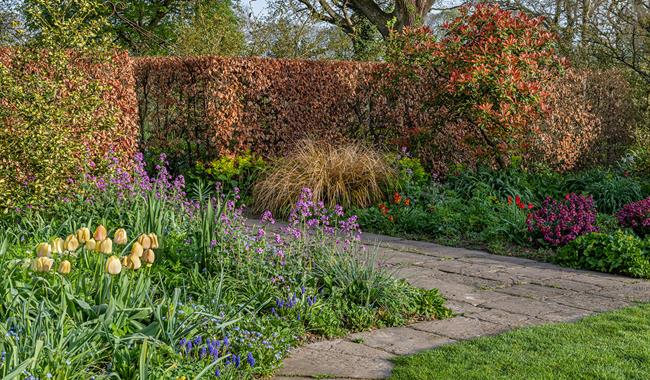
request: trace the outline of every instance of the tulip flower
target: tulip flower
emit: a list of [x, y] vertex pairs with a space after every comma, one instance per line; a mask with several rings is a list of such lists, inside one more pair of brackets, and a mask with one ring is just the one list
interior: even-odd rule
[[52, 249], [51, 245], [47, 243], [39, 243], [36, 248], [36, 251], [37, 257], [51, 257]]
[[102, 225], [99, 225], [96, 229], [94, 233], [93, 238], [98, 242], [105, 240], [107, 237], [107, 232], [106, 228]]
[[107, 254], [111, 254], [112, 252], [112, 241], [110, 238], [106, 238], [106, 239], [98, 243], [97, 242], [98, 247], [97, 249], [100, 253]]
[[155, 233], [151, 233], [147, 236], [149, 236], [151, 243], [150, 249], [155, 249], [159, 248], [159, 245], [157, 236]]
[[153, 264], [155, 260], [155, 254], [153, 250], [151, 249], [147, 249], [143, 254], [142, 258], [142, 262], [149, 265]]
[[59, 273], [63, 275], [69, 274], [71, 269], [71, 265], [70, 261], [66, 260], [64, 260], [59, 264], [58, 271]]
[[127, 263], [128, 263], [127, 267], [130, 269], [137, 270], [141, 267], [142, 264], [140, 258], [136, 255], [129, 255], [127, 258]]
[[53, 253], [61, 254], [64, 250], [64, 240], [59, 237], [55, 237], [57, 238], [52, 239], [50, 244], [51, 244]]
[[37, 272], [49, 272], [52, 267], [54, 260], [48, 257], [40, 257], [33, 260], [32, 265], [32, 269]]
[[122, 267], [128, 267], [129, 265], [129, 260], [128, 256], [124, 256], [120, 258]]
[[92, 237], [85, 242], [85, 247], [88, 251], [92, 251], [96, 249], [97, 242], [96, 244], [96, 242]]
[[122, 265], [120, 262], [119, 258], [116, 256], [110, 256], [107, 261], [106, 264], [105, 269], [106, 273], [110, 274], [111, 275], [115, 275], [120, 274], [122, 269]]
[[139, 257], [142, 257], [144, 249], [143, 248], [141, 244], [137, 242], [134, 242], [131, 248], [130, 254], [133, 255], [135, 255]]
[[138, 241], [143, 248], [144, 249], [146, 250], [151, 248], [151, 240], [149, 236], [145, 234], [143, 234], [139, 236]]
[[67, 251], [73, 252], [77, 250], [79, 247], [79, 242], [75, 236], [73, 235], [69, 235], [66, 239], [64, 243], [64, 249]]
[[76, 231], [76, 237], [79, 243], [83, 244], [88, 241], [91, 237], [90, 236], [90, 231], [87, 227], [83, 227]]
[[113, 240], [115, 244], [122, 245], [126, 244], [128, 241], [126, 230], [122, 228], [121, 228], [117, 230], [116, 229]]

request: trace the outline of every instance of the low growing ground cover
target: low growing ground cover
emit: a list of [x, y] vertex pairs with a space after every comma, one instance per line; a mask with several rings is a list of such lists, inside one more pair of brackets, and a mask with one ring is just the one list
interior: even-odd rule
[[520, 329], [493, 337], [486, 337], [447, 346], [408, 357], [399, 357], [391, 379], [397, 380], [430, 379], [621, 379], [644, 379], [650, 372], [650, 304], [638, 306], [590, 317], [574, 323], [566, 323]]
[[267, 228], [275, 222], [270, 212], [263, 215], [264, 225], [252, 230], [244, 224], [237, 191], [227, 195], [199, 183], [187, 195], [183, 177], [172, 177], [166, 170], [164, 155], [155, 167], [155, 176], [149, 177], [141, 156], [133, 173], [114, 167], [105, 178], [87, 176], [83, 192], [76, 199], [63, 199], [46, 209], [22, 209], [3, 217], [0, 241], [0, 350], [2, 354], [0, 373], [4, 378], [55, 379], [150, 378], [154, 379], [221, 378], [248, 378], [271, 374], [291, 348], [308, 339], [341, 335], [349, 331], [403, 324], [416, 319], [442, 318], [450, 314], [437, 290], [421, 290], [397, 280], [373, 265], [372, 255], [358, 243], [359, 228], [355, 217], [345, 217], [341, 207], [328, 209], [305, 189], [292, 209], [289, 226], [281, 230]]

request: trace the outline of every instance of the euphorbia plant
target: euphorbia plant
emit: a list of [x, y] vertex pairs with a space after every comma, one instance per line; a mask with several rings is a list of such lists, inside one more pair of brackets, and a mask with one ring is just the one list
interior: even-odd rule
[[479, 4], [461, 7], [459, 16], [443, 25], [441, 39], [436, 38], [429, 28], [406, 29], [400, 34], [393, 37], [388, 60], [397, 64], [392, 67], [392, 76], [422, 76], [422, 69], [431, 70], [442, 80], [442, 88], [433, 89], [433, 102], [443, 116], [440, 127], [449, 122], [460, 123], [466, 126], [478, 153], [491, 153], [500, 166], [504, 166], [504, 157], [518, 149], [527, 147], [523, 131], [529, 122], [544, 112], [544, 82], [560, 73], [562, 65], [555, 51], [555, 35], [543, 27], [541, 18], [532, 18], [521, 12], [514, 12], [502, 9], [497, 5]]

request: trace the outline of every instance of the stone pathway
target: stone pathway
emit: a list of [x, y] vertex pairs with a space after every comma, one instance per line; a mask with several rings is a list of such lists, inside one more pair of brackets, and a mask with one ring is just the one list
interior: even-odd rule
[[628, 306], [638, 301], [650, 301], [650, 282], [602, 273], [573, 270], [525, 259], [499, 256], [477, 251], [369, 234], [364, 234], [364, 240], [370, 248], [377, 246], [378, 259], [394, 270], [395, 276], [405, 279], [415, 286], [426, 288], [438, 288], [448, 301], [446, 305], [459, 315], [445, 320], [421, 322], [406, 326], [353, 334], [344, 339], [316, 342], [295, 349], [276, 375], [276, 380], [293, 380], [315, 378], [342, 379], [379, 379], [388, 377], [392, 368], [392, 358], [462, 340], [500, 333], [513, 328], [555, 322], [572, 321], [594, 313]]

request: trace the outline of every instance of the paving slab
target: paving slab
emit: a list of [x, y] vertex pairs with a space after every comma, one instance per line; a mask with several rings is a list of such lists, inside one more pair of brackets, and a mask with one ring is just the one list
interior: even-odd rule
[[454, 342], [450, 337], [431, 333], [418, 329], [410, 328], [415, 325], [407, 327], [400, 327], [386, 328], [367, 332], [352, 334], [348, 339], [363, 345], [398, 355], [406, 355]]
[[377, 253], [379, 265], [415, 286], [428, 289], [438, 288], [447, 301], [447, 305], [457, 316], [446, 320], [417, 322], [408, 326], [389, 328], [353, 334], [343, 339], [317, 342], [296, 348], [284, 362], [284, 366], [277, 374], [276, 380], [316, 378], [376, 379], [389, 377], [393, 365], [391, 361], [396, 355], [409, 354], [461, 340], [496, 334], [515, 328], [551, 323], [573, 321], [595, 313], [624, 307], [639, 301], [650, 301], [650, 282], [626, 277], [572, 269], [515, 257], [504, 257], [467, 249], [446, 247], [431, 243], [411, 241], [378, 235], [363, 234], [364, 243], [372, 244]]
[[502, 332], [508, 330], [508, 326], [498, 324], [477, 319], [460, 316], [444, 320], [430, 321], [421, 322], [410, 325], [410, 328], [436, 334], [442, 336], [455, 340], [465, 340], [487, 335], [494, 335]]

